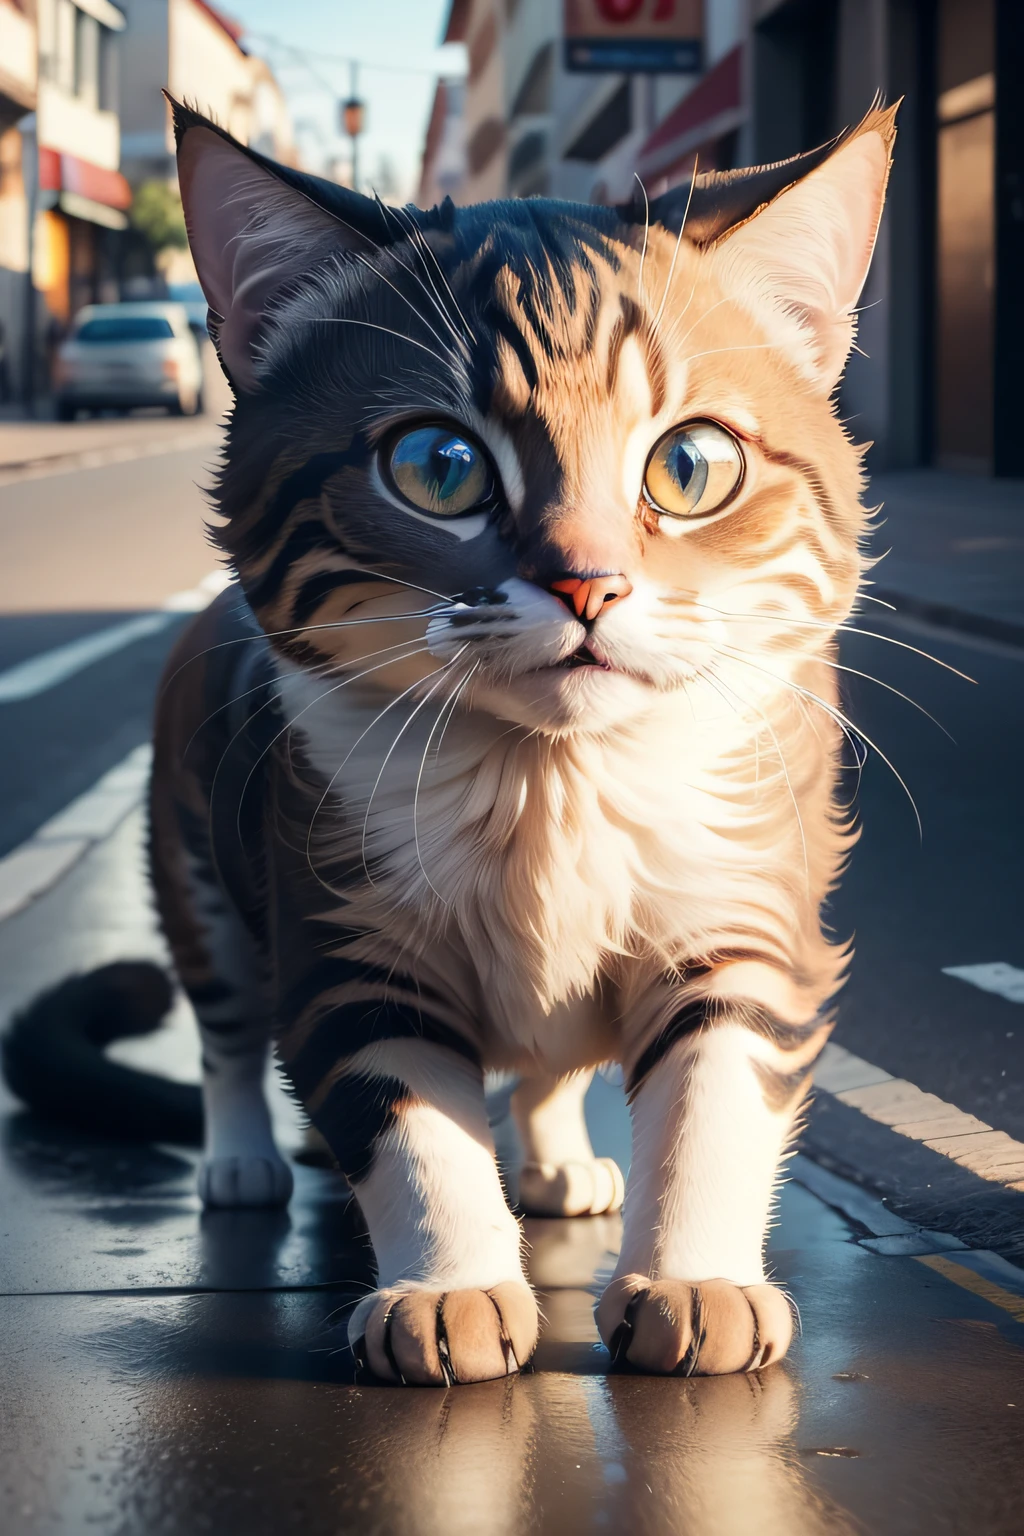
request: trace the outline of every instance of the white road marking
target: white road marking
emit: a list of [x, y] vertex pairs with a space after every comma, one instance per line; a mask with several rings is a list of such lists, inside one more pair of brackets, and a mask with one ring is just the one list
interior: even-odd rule
[[88, 666], [138, 640], [166, 628], [173, 620], [169, 612], [143, 615], [103, 629], [97, 632], [35, 656], [0, 673], [0, 704], [10, 704], [32, 698], [60, 684]]
[[110, 835], [130, 811], [140, 802], [146, 790], [152, 753], [149, 743], [137, 748], [85, 792], [37, 830], [33, 836], [0, 860], [0, 922], [23, 908], [62, 878], [91, 846]]
[[842, 1102], [904, 1136], [924, 1144], [985, 1179], [1024, 1192], [1024, 1144], [975, 1117], [860, 1058], [831, 1042], [821, 1056], [815, 1074], [816, 1084]]
[[1014, 1003], [1024, 1003], [1024, 971], [1005, 962], [992, 962], [963, 966], [943, 967], [943, 974], [960, 979], [985, 991], [999, 995]]
[[[149, 743], [137, 748], [87, 790], [35, 831], [32, 837], [0, 859], [0, 922], [23, 908], [60, 880], [92, 846], [108, 837], [145, 796], [153, 750]], [[112, 627], [85, 641], [59, 648], [0, 675], [0, 703], [33, 696], [133, 640], [169, 624], [177, 613], [200, 611], [231, 581], [228, 572], [217, 570], [208, 574], [195, 588], [171, 595], [163, 611]], [[24, 673], [36, 663], [47, 665], [19, 682], [14, 674]], [[105, 640], [103, 649], [95, 645], [83, 660], [82, 645]]]
[[158, 632], [171, 624], [178, 613], [201, 611], [230, 581], [229, 573], [217, 569], [205, 577], [196, 588], [174, 594], [165, 601], [162, 611], [143, 615], [106, 628], [33, 657], [0, 673], [0, 704], [19, 702], [36, 696], [56, 686], [96, 662], [143, 638]]

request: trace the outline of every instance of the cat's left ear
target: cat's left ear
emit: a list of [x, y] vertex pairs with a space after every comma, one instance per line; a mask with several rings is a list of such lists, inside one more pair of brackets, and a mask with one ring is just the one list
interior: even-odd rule
[[720, 239], [715, 248], [728, 288], [751, 291], [771, 307], [792, 339], [800, 368], [826, 395], [836, 386], [855, 338], [856, 322], [855, 308], [868, 273], [883, 208], [895, 133], [895, 108], [872, 110], [817, 166]]
[[250, 392], [258, 389], [257, 368], [260, 344], [274, 299], [334, 251], [372, 252], [391, 242], [402, 228], [383, 205], [350, 190], [280, 165], [237, 142], [215, 123], [168, 97], [174, 117], [180, 188], [189, 240], [199, 279], [210, 308], [210, 328], [223, 366], [235, 388]]

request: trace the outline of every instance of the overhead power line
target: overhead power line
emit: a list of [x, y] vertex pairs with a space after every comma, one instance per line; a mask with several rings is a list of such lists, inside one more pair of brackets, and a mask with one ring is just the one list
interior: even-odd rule
[[[336, 64], [347, 68], [356, 63], [360, 69], [383, 73], [411, 75], [435, 79], [444, 71], [419, 67], [369, 61], [345, 55], [337, 55], [303, 49], [272, 34], [246, 29], [244, 36], [260, 41], [294, 57], [297, 62], [313, 72], [315, 64]], [[328, 82], [323, 81], [325, 88], [334, 89]]]

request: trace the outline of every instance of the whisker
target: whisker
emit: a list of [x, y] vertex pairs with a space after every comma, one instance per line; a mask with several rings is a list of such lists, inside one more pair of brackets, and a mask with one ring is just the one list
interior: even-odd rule
[[[773, 742], [792, 803], [797, 823], [801, 844], [805, 878], [809, 888], [809, 865], [806, 840], [802, 819], [786, 761], [778, 739], [772, 726], [766, 715], [740, 692], [738, 696], [741, 703], [745, 703], [763, 722]], [[718, 672], [718, 676], [724, 687], [733, 691]]]
[[[430, 332], [439, 345], [450, 352], [450, 344], [438, 333], [408, 296], [404, 293], [382, 272], [358, 252], [354, 252], [356, 259], [372, 273], [379, 280], [387, 285], [407, 306], [417, 318]], [[456, 340], [461, 346], [465, 345], [458, 333], [453, 331]]]
[[370, 329], [389, 335], [406, 344], [423, 351], [436, 362], [444, 364], [445, 358], [426, 345], [391, 328], [355, 318], [339, 317], [307, 317], [303, 322], [307, 324], [331, 324], [352, 325]]
[[[439, 677], [437, 681], [413, 709], [396, 734], [382, 762], [367, 802], [363, 823], [360, 846], [361, 856], [364, 870], [371, 885], [375, 885], [366, 860], [366, 846], [369, 820], [373, 801], [389, 762], [403, 735], [440, 685], [443, 678]], [[442, 674], [454, 666], [469, 647], [465, 644], [441, 670]]]
[[782, 627], [792, 627], [813, 628], [831, 633], [851, 633], [878, 640], [916, 654], [969, 683], [976, 685], [977, 681], [955, 667], [912, 645], [875, 632], [865, 630], [858, 626], [843, 624], [834, 625], [824, 621], [794, 619], [786, 615], [771, 615], [723, 610], [698, 601], [688, 594], [678, 599], [662, 598], [667, 604], [686, 602], [714, 613], [721, 617], [775, 623]]
[[837, 671], [860, 677], [877, 685], [914, 707], [935, 725], [955, 745], [955, 739], [947, 729], [921, 704], [895, 687], [872, 675], [829, 659], [817, 653], [813, 659]]
[[425, 256], [429, 256], [445, 288], [451, 299], [468, 335], [474, 342], [478, 340], [461, 307], [434, 252], [413, 219], [404, 210], [390, 209], [395, 219], [405, 218], [406, 226], [409, 230], [412, 243], [419, 249], [424, 268], [433, 288], [435, 285], [426, 264]]
[[259, 630], [256, 634], [237, 637], [205, 648], [186, 659], [162, 684], [159, 697], [163, 697], [164, 693], [187, 666], [222, 649], [242, 644], [304, 633], [402, 621], [421, 616], [438, 616], [446, 611], [445, 606], [435, 606], [428, 609], [417, 610], [400, 614], [351, 620], [340, 620], [314, 625], [307, 624], [293, 628], [270, 631]]
[[344, 894], [322, 879], [312, 862], [311, 850], [315, 824], [340, 775], [356, 750], [363, 740], [388, 712], [415, 691], [423, 681], [418, 679], [397, 695], [376, 715], [359, 735], [332, 775], [311, 817], [306, 840], [306, 859], [310, 871], [321, 886], [332, 895], [340, 896]]
[[696, 182], [698, 159], [695, 155], [691, 181], [683, 216], [672, 257], [661, 303], [651, 329], [656, 333], [665, 309], [671, 287], [680, 247]]
[[734, 352], [747, 352], [755, 350], [778, 350], [776, 343], [766, 343], [762, 344], [740, 344], [715, 348], [692, 354], [685, 360], [689, 363], [708, 356]]
[[[422, 781], [433, 735], [446, 711], [451, 706], [449, 720], [454, 713], [461, 695], [482, 662], [477, 661], [444, 702], [428, 735], [417, 776], [413, 802], [413, 821], [414, 843], [418, 865], [430, 890], [447, 906], [449, 904], [433, 884], [423, 862], [418, 829], [418, 808]], [[448, 724], [447, 720], [442, 730], [442, 738]], [[435, 766], [438, 759], [435, 755]], [[439, 738], [438, 755], [440, 750]]]
[[[414, 269], [406, 268], [407, 274], [415, 281], [447, 328], [464, 354], [466, 350], [466, 335], [458, 330], [432, 279], [429, 287]], [[397, 226], [403, 239], [408, 239], [411, 253], [419, 259], [421, 265], [426, 269], [422, 253], [414, 239], [409, 239], [409, 232], [398, 216], [398, 212], [375, 195], [375, 199], [385, 218], [391, 218]]]
[[923, 827], [916, 802], [906, 782], [887, 756], [861, 727], [851, 721], [839, 710], [811, 691], [789, 680], [781, 678], [767, 669], [758, 666], [748, 657], [737, 654], [733, 657], [742, 664], [749, 666], [816, 704], [841, 726], [845, 724], [874, 752], [889, 769], [905, 793], [913, 810], [920, 838], [923, 843]]
[[677, 337], [676, 332], [689, 306], [689, 302], [677, 318], [667, 333], [666, 341], [675, 346], [682, 348], [692, 335], [710, 314], [723, 305], [736, 302], [734, 296], [727, 295], [703, 311], [699, 317], [682, 337]]
[[[278, 740], [292, 729], [296, 722], [311, 709], [342, 688], [371, 674], [416, 655], [428, 653], [428, 649], [420, 640], [403, 642], [383, 649], [391, 651], [405, 648], [408, 654], [400, 656], [392, 656], [387, 660], [347, 677], [340, 683], [334, 685], [305, 706], [278, 731], [260, 753], [251, 767], [240, 792], [236, 813], [236, 827], [240, 843], [242, 839], [240, 818], [246, 792], [253, 775], [266, 755], [276, 744]], [[278, 696], [274, 693], [266, 704], [245, 722], [235, 734], [222, 755], [211, 786], [211, 818], [216, 779], [230, 748], [246, 728], [252, 719], [270, 704], [276, 702]], [[407, 651], [408, 646], [416, 646], [412, 651]]]
[[645, 303], [646, 297], [643, 284], [644, 266], [648, 247], [650, 219], [650, 211], [648, 195], [644, 184], [638, 173], [634, 172], [634, 177], [643, 193], [645, 206], [645, 224], [643, 242], [639, 265], [637, 293], [639, 303]]

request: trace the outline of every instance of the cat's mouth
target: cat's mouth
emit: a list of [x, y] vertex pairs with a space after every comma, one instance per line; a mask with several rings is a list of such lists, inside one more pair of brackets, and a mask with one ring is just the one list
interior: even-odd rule
[[610, 663], [600, 659], [584, 643], [573, 652], [552, 666], [554, 670], [571, 670], [583, 667], [591, 667], [606, 671], [613, 671]]

